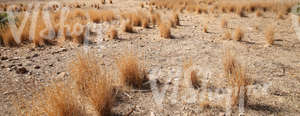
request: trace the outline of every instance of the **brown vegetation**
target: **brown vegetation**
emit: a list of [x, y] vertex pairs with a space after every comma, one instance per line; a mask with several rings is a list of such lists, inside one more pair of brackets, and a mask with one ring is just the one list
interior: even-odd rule
[[120, 80], [123, 85], [127, 85], [127, 86], [139, 89], [145, 88], [144, 83], [148, 81], [148, 78], [145, 70], [143, 66], [143, 62], [140, 61], [137, 57], [137, 56], [132, 53], [126, 53], [116, 61], [117, 63], [118, 68], [120, 72]]
[[239, 100], [242, 99], [244, 99], [245, 105], [247, 104], [247, 86], [249, 85], [249, 81], [247, 76], [246, 74], [246, 70], [236, 59], [232, 54], [231, 50], [226, 48], [223, 60], [223, 64], [224, 68], [225, 76], [228, 81], [229, 86], [232, 88], [231, 100], [231, 104], [232, 106], [236, 106], [239, 104]]
[[171, 38], [171, 30], [169, 25], [166, 25], [162, 23], [159, 25], [160, 35], [161, 37], [166, 38]]
[[244, 34], [243, 30], [239, 27], [238, 26], [235, 30], [233, 38], [235, 39], [233, 40], [240, 41], [241, 41], [244, 36]]
[[274, 35], [275, 31], [274, 33], [274, 27], [272, 25], [268, 26], [265, 30], [264, 35], [265, 33], [265, 40], [267, 45], [270, 46], [274, 43]]

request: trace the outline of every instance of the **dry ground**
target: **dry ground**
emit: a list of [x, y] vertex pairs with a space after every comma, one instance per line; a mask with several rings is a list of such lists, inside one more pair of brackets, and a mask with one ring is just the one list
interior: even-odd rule
[[[175, 77], [168, 73], [172, 70], [178, 70], [186, 59], [192, 58], [197, 66], [210, 70], [212, 75], [209, 79], [213, 86], [219, 88], [225, 88], [225, 81], [222, 60], [225, 47], [231, 47], [237, 52], [239, 60], [248, 67], [248, 75], [253, 81], [253, 85], [271, 84], [266, 93], [254, 93], [249, 96], [249, 105], [246, 109], [246, 115], [289, 115], [294, 116], [299, 115], [300, 111], [300, 40], [296, 35], [292, 27], [290, 14], [283, 20], [276, 19], [274, 14], [265, 12], [263, 17], [256, 17], [255, 13], [247, 14], [247, 17], [240, 17], [234, 14], [220, 14], [216, 16], [209, 14], [181, 13], [180, 18], [181, 26], [171, 29], [174, 39], [164, 39], [159, 36], [159, 32], [157, 28], [143, 29], [139, 27], [135, 28], [137, 32], [132, 34], [124, 33], [118, 27], [120, 40], [104, 41], [95, 41], [98, 39], [103, 39], [99, 36], [95, 36], [92, 44], [87, 47], [92, 51], [102, 50], [96, 53], [105, 60], [104, 65], [115, 68], [114, 59], [124, 53], [124, 49], [133, 49], [138, 51], [138, 57], [144, 61], [149, 72], [155, 69], [161, 69], [161, 74], [158, 78], [162, 84], [162, 87], [168, 86], [166, 94], [166, 98], [163, 104], [163, 109], [159, 109], [155, 103], [151, 91], [139, 91], [131, 90], [121, 93], [120, 97], [114, 107], [113, 111], [117, 114], [123, 115], [133, 109], [132, 115], [140, 116], [153, 114], [158, 115], [220, 115], [225, 113], [225, 104], [219, 104], [206, 109], [202, 109], [198, 102], [194, 103], [185, 103], [180, 99], [175, 103], [170, 103], [170, 97], [175, 86], [175, 81], [183, 77]], [[67, 71], [68, 63], [75, 57], [77, 50], [84, 48], [71, 43], [65, 43], [64, 45], [58, 46], [48, 46], [40, 48], [33, 48], [31, 44], [20, 47], [0, 47], [0, 108], [0, 115], [13, 115], [16, 113], [14, 109], [13, 98], [22, 99], [20, 98], [30, 99], [34, 92], [38, 92], [40, 88], [47, 85], [53, 81], [62, 81], [68, 79], [69, 75]], [[220, 28], [220, 23], [224, 16], [228, 21], [228, 27], [232, 32], [239, 25], [245, 32], [243, 41], [239, 42], [232, 40], [223, 40], [222, 38], [224, 29]], [[116, 12], [138, 8], [140, 2], [136, 0], [112, 0], [115, 2], [111, 5], [106, 5], [105, 8], [112, 8]], [[275, 45], [269, 47], [265, 47], [263, 29], [269, 24], [273, 24], [275, 28]], [[23, 66], [29, 71], [24, 74], [17, 74]], [[202, 32], [204, 25], [207, 25], [208, 33]], [[169, 15], [171, 11], [163, 10], [160, 12]], [[196, 94], [200, 94], [201, 90], [197, 90]], [[116, 21], [112, 24], [118, 24], [121, 22]], [[258, 25], [258, 29], [254, 28]], [[167, 81], [171, 78], [171, 82]]]

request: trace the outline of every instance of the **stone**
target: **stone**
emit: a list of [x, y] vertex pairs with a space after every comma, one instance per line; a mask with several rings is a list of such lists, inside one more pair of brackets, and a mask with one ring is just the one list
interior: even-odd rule
[[17, 68], [16, 71], [17, 74], [23, 74], [28, 73], [28, 70], [24, 67], [20, 67], [22, 68]]

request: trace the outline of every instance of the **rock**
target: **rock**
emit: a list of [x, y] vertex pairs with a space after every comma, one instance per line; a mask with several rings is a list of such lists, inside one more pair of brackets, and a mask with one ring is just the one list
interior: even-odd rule
[[31, 57], [30, 56], [26, 56], [25, 59], [30, 59]]
[[54, 65], [53, 63], [48, 65], [51, 67], [55, 66]]
[[3, 64], [1, 67], [2, 69], [6, 68]]
[[66, 52], [68, 50], [65, 48], [61, 48], [60, 51], [62, 52]]
[[17, 68], [16, 71], [17, 74], [23, 74], [28, 73], [28, 70], [24, 67], [20, 67], [22, 68]]
[[35, 65], [34, 68], [35, 69], [40, 69], [40, 66], [39, 65]]
[[66, 73], [64, 72], [62, 72], [59, 74], [58, 75], [56, 78], [60, 79], [65, 77], [66, 75]]
[[16, 66], [13, 64], [10, 65], [8, 65], [8, 68], [12, 68]]
[[5, 56], [4, 56], [0, 58], [2, 59], [0, 60], [7, 60], [9, 58]]
[[32, 57], [32, 58], [40, 56], [38, 54], [34, 54]]

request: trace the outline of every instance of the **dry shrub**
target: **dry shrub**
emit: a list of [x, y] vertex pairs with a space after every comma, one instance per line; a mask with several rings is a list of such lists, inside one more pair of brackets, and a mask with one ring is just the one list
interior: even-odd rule
[[227, 20], [224, 18], [221, 20], [221, 28], [227, 28], [228, 24]]
[[151, 19], [153, 26], [158, 25], [160, 25], [161, 21], [161, 18], [159, 13], [153, 12], [155, 13], [151, 13]]
[[34, 110], [39, 110], [39, 112], [43, 114], [44, 113], [48, 116], [83, 116], [85, 115], [85, 111], [83, 107], [81, 105], [73, 94], [72, 89], [71, 90], [70, 86], [66, 86], [62, 84], [57, 84], [52, 87], [50, 87], [46, 88], [44, 94], [43, 92], [44, 97], [41, 98], [44, 98], [39, 100], [40, 102], [44, 102], [46, 103], [41, 103], [42, 106], [35, 107], [40, 109], [36, 109]]
[[130, 16], [130, 21], [131, 21], [133, 26], [141, 26], [142, 22], [142, 18], [139, 14], [138, 16], [138, 13], [132, 13]]
[[110, 2], [108, 3], [113, 4], [113, 1], [111, 0], [108, 1]]
[[277, 19], [284, 19], [284, 13], [280, 12], [278, 12], [276, 16]]
[[128, 85], [126, 86], [132, 87], [137, 89], [141, 89], [148, 88], [145, 84], [148, 80], [148, 78], [142, 62], [138, 59], [136, 55], [135, 55], [131, 52], [132, 53], [127, 53], [125, 54], [116, 61], [117, 62], [117, 66], [120, 72], [120, 80], [123, 85]]
[[274, 43], [274, 35], [275, 31], [274, 33], [274, 27], [272, 25], [268, 26], [265, 30], [265, 40], [267, 45], [270, 46]]
[[179, 27], [180, 23], [179, 17], [178, 13], [173, 12], [172, 19], [171, 19], [173, 23], [174, 21], [175, 25], [178, 25]]
[[88, 12], [92, 21], [96, 23], [105, 22], [110, 22], [116, 19], [114, 12], [110, 10], [101, 10], [93, 9], [89, 9]]
[[171, 19], [169, 20], [168, 20], [167, 24], [169, 27], [176, 28], [176, 23]]
[[230, 31], [226, 30], [224, 33], [223, 39], [227, 40], [231, 40], [232, 37]]
[[171, 30], [169, 25], [164, 25], [166, 24], [162, 23], [159, 25], [160, 35], [161, 37], [166, 38], [171, 38]]
[[256, 17], [258, 17], [262, 16], [262, 11], [260, 10], [256, 10]]
[[11, 29], [7, 29], [0, 32], [0, 38], [1, 42], [0, 43], [3, 43], [5, 47], [6, 46], [10, 46], [8, 47], [16, 46], [17, 45], [16, 41], [15, 41], [13, 36], [10, 30]]
[[234, 38], [233, 36], [234, 40], [239, 41], [241, 41], [244, 36], [244, 34], [243, 30], [239, 27], [238, 26], [235, 30], [234, 34]]
[[109, 39], [111, 40], [118, 39], [118, 34], [117, 30], [113, 27], [112, 27], [108, 30], [110, 31], [106, 31], [108, 32], [106, 33]]
[[224, 68], [225, 76], [227, 79], [229, 83], [228, 83], [229, 85], [232, 89], [233, 90], [231, 96], [231, 104], [232, 106], [236, 106], [239, 104], [239, 100], [242, 99], [244, 99], [245, 105], [247, 104], [247, 87], [250, 83], [249, 84], [249, 80], [246, 74], [246, 70], [235, 58], [232, 54], [230, 49], [226, 49], [225, 52], [223, 60], [223, 64]]
[[122, 31], [124, 32], [133, 33], [134, 32], [133, 27], [130, 21], [125, 21], [123, 25], [122, 26]]
[[105, 0], [101, 0], [101, 3], [104, 4], [105, 4]]
[[76, 85], [76, 88], [80, 93], [88, 98], [95, 109], [100, 116], [106, 116], [111, 114], [111, 110], [114, 99], [112, 82], [110, 74], [106, 71], [104, 67], [101, 66], [101, 62], [99, 57], [97, 57], [92, 53], [79, 53], [76, 59], [71, 62], [70, 67], [70, 74], [71, 78], [75, 81]]
[[83, 44], [84, 40], [86, 35], [84, 34], [88, 33], [86, 31], [87, 27], [81, 24], [77, 23], [73, 25], [73, 28], [71, 28], [72, 32], [71, 30], [71, 35], [72, 41], [79, 44]]
[[207, 25], [204, 25], [203, 27], [203, 31], [204, 33], [208, 33]]
[[140, 7], [143, 8], [144, 8], [144, 3], [140, 3]]
[[183, 68], [185, 80], [186, 78], [189, 83], [188, 84], [192, 85], [192, 87], [196, 89], [201, 87], [200, 83], [201, 84], [200, 78], [202, 78], [202, 74], [200, 77], [197, 73], [200, 71], [193, 68], [193, 61], [191, 60], [187, 60], [189, 61], [184, 62]]
[[147, 15], [142, 11], [138, 11], [137, 14], [138, 17], [139, 15], [141, 22], [141, 26], [144, 28], [149, 28], [149, 23], [150, 19], [149, 19], [148, 15]]

